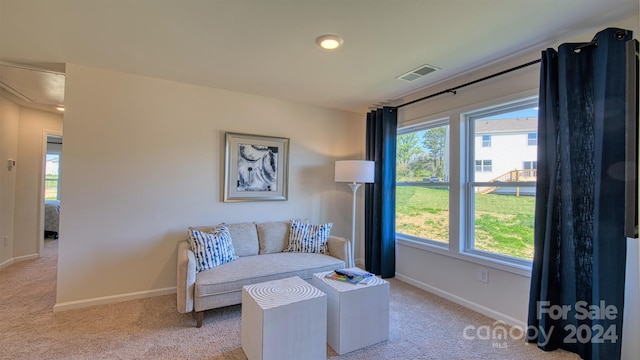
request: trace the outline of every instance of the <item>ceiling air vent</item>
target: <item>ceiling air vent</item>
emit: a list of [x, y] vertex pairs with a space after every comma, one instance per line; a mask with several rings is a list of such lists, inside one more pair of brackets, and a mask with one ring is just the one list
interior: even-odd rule
[[441, 69], [431, 65], [425, 64], [419, 67], [408, 72], [396, 78], [398, 79], [411, 82], [435, 71]]

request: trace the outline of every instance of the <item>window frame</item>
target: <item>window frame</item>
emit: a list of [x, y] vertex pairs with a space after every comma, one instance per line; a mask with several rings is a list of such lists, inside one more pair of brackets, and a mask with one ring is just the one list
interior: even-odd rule
[[491, 147], [492, 145], [492, 138], [491, 134], [482, 134], [481, 137], [481, 147]]
[[527, 99], [537, 101], [539, 92], [537, 87], [520, 92], [484, 100], [470, 104], [444, 109], [438, 112], [403, 119], [399, 123], [398, 131], [409, 132], [422, 126], [426, 123], [446, 118], [450, 118], [449, 181], [449, 207], [450, 211], [449, 234], [449, 243], [433, 243], [419, 238], [415, 239], [396, 233], [396, 243], [409, 250], [414, 249], [424, 251], [458, 260], [470, 264], [496, 269], [524, 277], [531, 277], [531, 263], [524, 264], [485, 255], [481, 253], [465, 252], [465, 236], [466, 228], [464, 211], [468, 204], [466, 197], [467, 191], [463, 180], [468, 171], [469, 158], [467, 140], [469, 130], [465, 123], [464, 114], [474, 112], [480, 109], [494, 108], [499, 105], [522, 101]]
[[[474, 162], [474, 172], [485, 172], [490, 173], [488, 172], [493, 172], [493, 163], [492, 159], [476, 159]], [[480, 166], [480, 170], [478, 170], [478, 166]], [[480, 162], [480, 164], [477, 163]]]
[[[397, 136], [421, 131], [448, 125], [449, 129], [449, 137], [451, 137], [451, 119], [448, 117], [439, 117], [433, 120], [424, 121], [420, 122], [416, 125], [412, 126], [399, 127], [397, 130]], [[423, 238], [408, 234], [400, 233], [396, 232], [396, 239], [401, 239], [417, 243], [427, 244], [435, 248], [443, 249], [448, 249], [451, 241], [451, 216], [449, 219], [449, 235], [446, 242], [427, 238]], [[434, 182], [396, 182], [396, 187], [401, 186], [437, 187], [447, 187], [449, 190], [449, 210], [451, 207], [451, 199], [450, 172], [445, 180], [443, 177], [442, 181]]]
[[[466, 204], [463, 217], [464, 225], [463, 237], [464, 241], [461, 241], [461, 252], [481, 257], [484, 257], [505, 263], [521, 267], [528, 267], [532, 266], [532, 260], [527, 260], [482, 250], [475, 249], [475, 189], [478, 187], [491, 187], [496, 183], [475, 181], [475, 120], [514, 111], [529, 109], [538, 106], [538, 96], [537, 96], [504, 103], [496, 102], [496, 105], [468, 111], [461, 114], [461, 120], [467, 130], [465, 142], [462, 146], [466, 146], [467, 159], [469, 159], [466, 169], [466, 176], [462, 177], [464, 183], [463, 188], [463, 196]], [[526, 182], [510, 183], [507, 182], [499, 184], [503, 187], [535, 187], [537, 182]]]
[[[537, 146], [538, 144], [538, 136], [537, 132], [535, 133], [527, 133], [527, 146]], [[531, 135], [535, 135], [536, 136], [532, 138]], [[531, 142], [533, 141], [534, 143]]]

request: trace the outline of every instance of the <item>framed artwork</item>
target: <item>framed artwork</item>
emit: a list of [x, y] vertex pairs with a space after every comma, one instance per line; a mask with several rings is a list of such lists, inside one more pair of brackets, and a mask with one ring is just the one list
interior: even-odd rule
[[226, 132], [225, 137], [224, 198], [224, 202], [255, 201], [280, 201], [287, 200], [288, 190], [288, 169], [289, 139], [276, 137], [234, 133]]

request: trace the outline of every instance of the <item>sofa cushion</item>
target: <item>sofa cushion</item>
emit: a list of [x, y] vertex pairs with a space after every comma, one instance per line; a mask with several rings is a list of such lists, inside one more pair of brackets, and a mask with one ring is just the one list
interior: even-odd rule
[[258, 235], [259, 245], [259, 254], [266, 254], [283, 252], [287, 248], [289, 240], [289, 232], [291, 221], [282, 221], [280, 222], [273, 222], [257, 223], [256, 227]]
[[204, 297], [242, 290], [242, 286], [252, 284], [294, 276], [298, 276], [306, 280], [310, 279], [314, 273], [329, 271], [345, 267], [345, 263], [341, 260], [327, 255], [308, 253], [274, 253], [262, 255], [241, 257], [235, 261], [223, 265], [197, 274], [194, 293], [194, 297]]
[[296, 220], [292, 220], [291, 225], [288, 248], [283, 251], [288, 252], [315, 253], [328, 254], [328, 247], [327, 243], [332, 225], [332, 223], [328, 223], [319, 225], [314, 225], [304, 222]]
[[241, 257], [246, 256], [258, 255], [259, 251], [259, 247], [258, 236], [256, 230], [256, 225], [252, 222], [244, 222], [246, 223], [227, 224], [235, 250], [236, 255]]
[[207, 270], [235, 260], [238, 258], [235, 254], [228, 228], [224, 225], [217, 226], [210, 232], [203, 232], [199, 230], [191, 228], [189, 230], [189, 244], [191, 249], [194, 253], [196, 262], [196, 272]]

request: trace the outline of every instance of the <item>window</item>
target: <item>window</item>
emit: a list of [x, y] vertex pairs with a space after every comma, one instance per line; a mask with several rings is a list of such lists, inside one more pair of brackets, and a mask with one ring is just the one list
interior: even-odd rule
[[475, 171], [478, 172], [492, 172], [492, 160], [475, 160]]
[[[469, 130], [468, 145], [470, 156], [469, 170], [466, 175], [465, 188], [467, 203], [465, 214], [465, 242], [463, 251], [479, 255], [516, 263], [524, 263], [533, 260], [533, 232], [537, 154], [537, 149], [530, 147], [531, 140], [537, 140], [537, 111], [533, 108], [538, 104], [535, 99], [509, 104], [501, 105], [465, 114], [464, 119]], [[478, 147], [478, 137], [489, 129], [494, 132], [491, 154], [493, 160], [486, 160], [485, 139], [482, 135], [482, 146]], [[486, 172], [493, 172], [487, 177]], [[523, 139], [527, 139], [526, 146]]]
[[491, 135], [482, 135], [482, 147], [491, 147]]
[[45, 200], [59, 200], [59, 175], [60, 153], [46, 153], [45, 174]]
[[535, 179], [537, 175], [537, 161], [524, 161], [523, 163], [523, 167], [524, 173], [523, 171], [524, 176], [530, 177]]
[[531, 94], [529, 98], [502, 103], [497, 101], [492, 105], [464, 112], [455, 108], [438, 118], [411, 121], [410, 125], [398, 127], [396, 183], [396, 240], [404, 245], [462, 258], [485, 265], [489, 263], [499, 268], [520, 273], [527, 273], [533, 257], [533, 230], [537, 167], [537, 146], [528, 146], [529, 134], [537, 134], [537, 98]]
[[527, 136], [527, 145], [532, 146], [536, 146], [537, 144], [537, 132], [535, 133], [528, 133]]
[[443, 246], [449, 241], [449, 119], [443, 119], [407, 129], [399, 129], [397, 138], [396, 201], [396, 231], [409, 239], [424, 241]]

